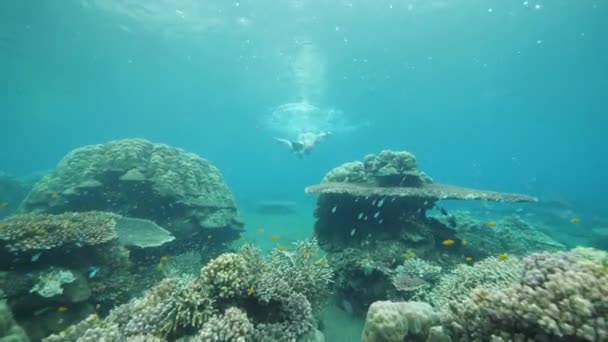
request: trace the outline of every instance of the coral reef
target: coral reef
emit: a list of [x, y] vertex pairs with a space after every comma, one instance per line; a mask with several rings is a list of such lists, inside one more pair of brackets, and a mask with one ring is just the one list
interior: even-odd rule
[[565, 246], [556, 241], [546, 234], [537, 229], [535, 226], [519, 217], [515, 216], [508, 216], [495, 222], [495, 227], [491, 228], [487, 228], [487, 223], [476, 219], [466, 212], [452, 212], [449, 217], [438, 217], [443, 223], [450, 226], [460, 238], [465, 239], [476, 254], [476, 258], [503, 253], [507, 250], [510, 254], [523, 255], [540, 251], [555, 251], [564, 250]]
[[253, 324], [248, 319], [247, 314], [237, 308], [228, 308], [222, 316], [215, 315], [204, 324], [197, 338], [198, 341], [215, 342], [243, 342], [250, 341], [254, 330]]
[[363, 342], [391, 342], [414, 341], [425, 341], [430, 329], [439, 322], [439, 317], [435, 312], [431, 306], [423, 302], [401, 302], [379, 301], [373, 303], [369, 308], [361, 340]]
[[48, 338], [44, 341], [70, 341], [93, 340], [103, 335], [112, 336], [116, 341], [141, 340], [148, 336], [152, 338], [173, 340], [187, 336], [196, 336], [193, 340], [210, 341], [293, 341], [314, 331], [315, 325], [311, 300], [318, 302], [329, 291], [328, 286], [331, 280], [331, 270], [326, 263], [320, 263], [314, 240], [295, 243], [296, 250], [288, 256], [273, 255], [265, 259], [257, 249], [250, 245], [244, 246], [239, 253], [226, 253], [206, 264], [197, 278], [167, 278], [146, 292], [143, 297], [134, 299], [128, 303], [117, 307], [103, 320], [91, 317]]
[[201, 270], [201, 275], [202, 281], [213, 295], [223, 299], [228, 299], [240, 296], [247, 292], [248, 284], [248, 271], [245, 259], [241, 255], [233, 253], [226, 253], [213, 260]]
[[409, 294], [425, 290], [432, 286], [435, 281], [439, 278], [442, 268], [419, 258], [412, 258], [404, 261], [404, 263], [396, 268], [391, 278], [394, 287], [399, 291]]
[[539, 253], [524, 258], [524, 271], [520, 278], [519, 282], [506, 288], [495, 290], [484, 288], [474, 290], [467, 299], [450, 303], [448, 312], [444, 318], [444, 327], [455, 340], [480, 341], [525, 341], [529, 340], [544, 341], [603, 341], [608, 339], [608, 273], [605, 265], [597, 262], [598, 257], [590, 258], [588, 251], [573, 250], [569, 252]]
[[65, 213], [60, 215], [30, 214], [13, 216], [0, 222], [0, 248], [5, 249], [12, 253], [19, 253], [53, 249], [69, 244], [79, 244], [85, 246], [99, 245], [118, 238], [114, 229], [119, 216], [111, 213], [97, 212], [87, 212], [85, 213]]
[[122, 215], [152, 220], [170, 231], [178, 238], [187, 236], [203, 228], [208, 229], [223, 228], [238, 231], [243, 227], [233, 197], [217, 168], [198, 156], [170, 146], [152, 143], [142, 139], [127, 139], [109, 142], [105, 144], [85, 146], [72, 151], [60, 162], [52, 173], [38, 181], [21, 206], [21, 212], [46, 213], [61, 213], [71, 211], [86, 211], [97, 210], [121, 213]]
[[500, 261], [495, 257], [489, 257], [471, 265], [462, 264], [453, 269], [450, 273], [443, 275], [431, 290], [425, 293], [418, 293], [418, 298], [430, 303], [433, 307], [440, 309], [445, 308], [449, 302], [456, 302], [464, 299], [468, 297], [471, 291], [477, 288], [484, 288], [490, 290], [499, 290], [507, 287], [517, 282], [520, 278], [523, 268], [521, 260], [514, 257], [504, 261]]
[[40, 295], [40, 296], [48, 298], [63, 294], [63, 285], [68, 284], [73, 282], [77, 279], [72, 272], [68, 270], [51, 270], [42, 273], [39, 277], [38, 281], [33, 288], [30, 289], [30, 292], [34, 292]]

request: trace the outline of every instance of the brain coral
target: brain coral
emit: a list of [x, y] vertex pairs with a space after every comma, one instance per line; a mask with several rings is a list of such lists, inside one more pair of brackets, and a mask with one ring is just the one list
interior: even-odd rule
[[143, 139], [124, 139], [97, 145], [86, 146], [73, 150], [61, 160], [54, 171], [39, 181], [22, 204], [20, 211], [42, 213], [58, 213], [68, 211], [100, 210], [118, 212], [124, 215], [150, 219], [162, 225], [170, 221], [193, 221], [199, 226], [209, 228], [228, 227], [241, 228], [242, 226], [233, 197], [218, 169], [206, 160], [194, 154], [166, 145], [153, 143]]

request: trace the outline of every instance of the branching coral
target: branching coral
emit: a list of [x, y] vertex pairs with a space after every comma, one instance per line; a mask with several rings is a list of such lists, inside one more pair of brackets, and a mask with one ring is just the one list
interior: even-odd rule
[[211, 261], [201, 271], [201, 280], [209, 290], [213, 296], [217, 296], [224, 299], [233, 298], [243, 295], [247, 292], [248, 286], [248, 272], [246, 261], [241, 255], [233, 253], [226, 253]]
[[521, 260], [513, 257], [505, 261], [501, 261], [494, 257], [490, 257], [475, 263], [473, 266], [462, 264], [458, 266], [448, 274], [441, 277], [438, 282], [429, 293], [422, 295], [421, 298], [428, 302], [438, 309], [444, 309], [449, 301], [457, 301], [467, 297], [472, 290], [479, 287], [495, 290], [505, 288], [516, 282], [520, 279], [522, 268]]
[[445, 326], [457, 340], [483, 341], [530, 340], [547, 341], [551, 340], [568, 341], [603, 341], [608, 339], [608, 273], [605, 266], [583, 256], [576, 251], [568, 252], [534, 254], [524, 259], [524, 272], [519, 283], [502, 290], [476, 289], [468, 299], [451, 303], [445, 319]]
[[203, 342], [244, 342], [251, 341], [251, 337], [253, 333], [254, 327], [248, 319], [246, 313], [237, 308], [232, 307], [227, 309], [223, 315], [215, 315], [204, 324], [196, 340]]
[[433, 265], [427, 261], [417, 258], [404, 260], [404, 263], [396, 268], [391, 278], [393, 286], [399, 291], [410, 293], [423, 290], [431, 286], [434, 281], [435, 283], [441, 272], [441, 267]]

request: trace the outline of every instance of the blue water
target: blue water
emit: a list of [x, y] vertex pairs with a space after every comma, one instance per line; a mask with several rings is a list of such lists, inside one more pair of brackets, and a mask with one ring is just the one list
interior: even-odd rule
[[[509, 1], [214, 1], [27, 0], [0, 2], [0, 170], [19, 176], [53, 168], [66, 153], [76, 147], [136, 136], [173, 145], [204, 156], [218, 166], [238, 199], [304, 199], [303, 186], [317, 183], [330, 168], [384, 149], [408, 150], [417, 155], [420, 166], [438, 182], [524, 193], [574, 202], [582, 215], [600, 215], [608, 210], [603, 197], [606, 190], [608, 106], [604, 97], [608, 84], [606, 2], [597, 0]], [[280, 105], [304, 100], [325, 111], [332, 107], [341, 113], [341, 121], [330, 125], [335, 135], [301, 160], [271, 139], [280, 133], [267, 126], [268, 116]]]

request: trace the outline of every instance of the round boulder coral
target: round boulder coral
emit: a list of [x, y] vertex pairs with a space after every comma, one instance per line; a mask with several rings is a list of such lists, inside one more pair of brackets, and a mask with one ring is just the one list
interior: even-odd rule
[[179, 238], [180, 231], [184, 237], [201, 228], [228, 228], [241, 230], [243, 225], [239, 217], [235, 202], [218, 169], [207, 161], [194, 154], [166, 145], [153, 143], [143, 139], [127, 139], [108, 142], [104, 144], [85, 146], [72, 151], [60, 162], [52, 173], [44, 177], [36, 184], [19, 209], [23, 212], [46, 213], [60, 213], [68, 211], [86, 211], [95, 210], [119, 212], [123, 215], [149, 219], [168, 229]]

